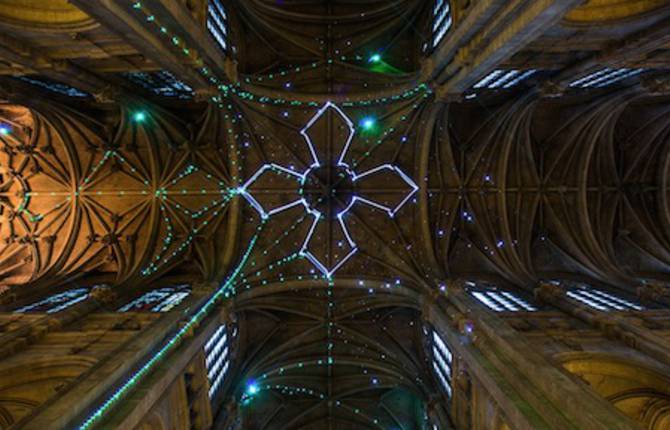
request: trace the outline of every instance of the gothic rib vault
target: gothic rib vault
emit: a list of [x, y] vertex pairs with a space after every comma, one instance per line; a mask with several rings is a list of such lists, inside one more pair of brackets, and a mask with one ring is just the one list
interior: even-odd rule
[[[224, 52], [206, 32], [207, 1], [49, 1], [51, 10], [33, 2], [0, 4], [0, 123], [7, 131], [0, 134], [0, 296], [2, 307], [2, 350], [9, 358], [0, 370], [0, 428], [75, 427], [191, 428], [308, 429], [401, 428], [572, 428], [661, 429], [670, 418], [665, 382], [614, 392], [605, 401], [566, 376], [569, 370], [596, 386], [606, 372], [593, 363], [631, 377], [623, 363], [605, 356], [590, 361], [578, 354], [590, 349], [589, 339], [613, 339], [650, 362], [647, 381], [670, 367], [667, 316], [662, 309], [627, 320], [597, 316], [569, 303], [548, 281], [583, 282], [644, 301], [652, 309], [667, 307], [670, 266], [670, 110], [667, 93], [670, 55], [667, 2], [635, 1], [626, 6], [613, 1], [451, 2], [454, 26], [432, 47], [434, 2], [410, 0], [348, 2], [225, 0], [228, 37]], [[217, 320], [228, 324], [233, 360], [219, 394], [210, 401], [198, 384], [206, 384], [202, 349]], [[473, 304], [466, 282], [497, 286], [538, 303], [538, 318], [511, 313], [496, 319]], [[190, 284], [190, 299], [164, 315], [120, 315], [119, 306], [158, 286]], [[59, 316], [16, 314], [11, 311], [74, 287], [91, 287], [91, 297]], [[432, 368], [430, 330], [439, 330], [457, 355], [454, 397], [446, 394]], [[46, 351], [59, 376], [34, 399], [17, 370]], [[609, 87], [579, 91], [576, 79], [598, 69], [599, 61], [610, 69], [645, 70]], [[172, 96], [135, 87], [128, 74], [166, 72], [181, 83]], [[476, 86], [498, 68], [533, 77], [507, 89]], [[568, 408], [570, 394], [579, 397], [592, 412], [584, 415]], [[647, 399], [644, 407], [630, 406], [629, 399]], [[74, 342], [77, 330], [89, 334]]]

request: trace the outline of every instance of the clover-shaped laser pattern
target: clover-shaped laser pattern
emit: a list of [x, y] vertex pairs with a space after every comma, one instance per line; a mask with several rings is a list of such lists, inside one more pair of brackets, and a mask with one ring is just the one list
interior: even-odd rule
[[[384, 211], [392, 218], [412, 197], [418, 190], [416, 183], [398, 167], [392, 164], [383, 164], [358, 174], [345, 160], [355, 133], [354, 123], [338, 106], [328, 101], [310, 120], [300, 132], [306, 142], [312, 162], [305, 170], [301, 172], [273, 163], [265, 164], [240, 187], [238, 191], [254, 208], [264, 220], [294, 207], [302, 205], [311, 219], [311, 225], [299, 252], [327, 277], [329, 278], [357, 252], [358, 248], [346, 225], [345, 216], [359, 203]], [[330, 108], [344, 122], [347, 132], [336, 160], [320, 160], [309, 130], [327, 113]], [[264, 205], [254, 195], [254, 185], [268, 175], [275, 174], [296, 180], [295, 199], [279, 204]], [[379, 201], [364, 195], [365, 190], [356, 191], [357, 185], [378, 175], [389, 175], [407, 185], [408, 189], [397, 202]], [[314, 250], [313, 240], [318, 229], [324, 227], [325, 222], [336, 224], [329, 227], [335, 230], [336, 241], [341, 251], [330, 264], [319, 258]], [[340, 205], [333, 217], [327, 217], [321, 207], [325, 199], [330, 206], [336, 198]], [[328, 173], [337, 176], [337, 181], [328, 181], [326, 187], [318, 174], [326, 166], [330, 166]], [[317, 198], [309, 199], [310, 193], [305, 191], [312, 184], [319, 184], [322, 189]], [[348, 184], [347, 188], [340, 184]]]

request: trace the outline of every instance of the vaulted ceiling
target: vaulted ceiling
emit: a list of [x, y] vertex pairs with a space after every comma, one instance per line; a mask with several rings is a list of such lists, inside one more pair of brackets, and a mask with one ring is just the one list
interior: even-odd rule
[[[143, 24], [147, 17], [127, 2], [108, 0], [102, 6], [76, 1], [13, 1], [0, 6], [0, 81], [5, 102], [0, 107], [0, 121], [13, 131], [0, 137], [0, 283], [7, 308], [63, 288], [68, 283], [109, 283], [124, 297], [166, 280], [185, 279], [210, 289], [233, 273], [239, 276], [232, 303], [241, 332], [240, 366], [236, 369], [237, 399], [250, 379], [263, 385], [262, 395], [242, 408], [252, 428], [418, 428], [436, 387], [424, 355], [421, 307], [448, 280], [463, 278], [492, 281], [530, 295], [538, 280], [559, 277], [586, 279], [631, 291], [639, 280], [670, 278], [670, 209], [668, 203], [670, 114], [664, 70], [670, 63], [669, 9], [664, 1], [537, 2], [539, 13], [527, 2], [453, 1], [454, 34], [432, 51], [430, 33], [432, 3], [424, 1], [227, 0], [232, 44], [226, 57], [204, 42], [205, 1], [147, 1], [143, 4], [194, 49], [179, 54]], [[599, 64], [650, 69], [650, 73], [608, 89], [571, 91], [568, 83]], [[191, 99], [166, 98], [135, 87], [123, 72], [167, 70], [195, 90]], [[537, 69], [539, 73], [519, 88], [472, 93], [472, 86], [495, 68]], [[65, 84], [87, 93], [82, 97], [57, 96], [16, 77], [27, 76]], [[200, 75], [201, 60], [208, 64], [226, 88]]]

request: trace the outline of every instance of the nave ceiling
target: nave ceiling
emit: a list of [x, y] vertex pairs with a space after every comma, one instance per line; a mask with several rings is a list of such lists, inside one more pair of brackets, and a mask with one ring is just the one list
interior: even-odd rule
[[[0, 137], [0, 300], [8, 309], [76, 284], [110, 284], [119, 296], [132, 296], [151, 285], [184, 280], [210, 290], [240, 267], [230, 304], [240, 328], [243, 365], [237, 369], [241, 392], [247, 379], [263, 377], [272, 388], [245, 411], [255, 428], [322, 428], [325, 419], [335, 428], [420, 425], [434, 385], [422, 343], [421, 305], [444, 286], [465, 279], [496, 283], [531, 298], [538, 281], [558, 278], [589, 281], [632, 294], [642, 278], [666, 283], [670, 273], [669, 162], [670, 111], [667, 95], [649, 94], [659, 74], [612, 89], [555, 92], [559, 83], [601, 54], [616, 64], [630, 47], [620, 41], [639, 35], [639, 55], [627, 57], [631, 68], [667, 65], [670, 39], [660, 38], [653, 50], [649, 41], [670, 18], [664, 2], [638, 1], [628, 9], [593, 0], [550, 22], [546, 29], [497, 63], [497, 67], [538, 68], [537, 78], [521, 89], [486, 91], [465, 99], [463, 86], [482, 77], [474, 63], [506, 25], [499, 22], [487, 33], [484, 14], [471, 27], [481, 33], [450, 62], [427, 51], [431, 8], [424, 1], [230, 1], [231, 48], [228, 56], [212, 60], [223, 81], [239, 79], [240, 84], [222, 92], [198, 74], [193, 52], [183, 59], [137, 42], [105, 14], [78, 0], [49, 3], [58, 8], [44, 16], [20, 8], [0, 9], [0, 28], [13, 31], [2, 36], [0, 58], [0, 121], [13, 131]], [[193, 98], [163, 98], [134, 87], [122, 73], [132, 71], [154, 72], [166, 69], [193, 88]], [[11, 75], [46, 76], [92, 95], [74, 104], [71, 97], [50, 96]], [[457, 1], [453, 9], [456, 24], [477, 9], [475, 2]], [[204, 2], [186, 2], [196, 22], [204, 20]], [[26, 54], [40, 52], [41, 58], [32, 64]], [[207, 60], [212, 50], [198, 51]], [[122, 2], [110, 1], [114, 12]], [[457, 42], [449, 39], [444, 52]]]

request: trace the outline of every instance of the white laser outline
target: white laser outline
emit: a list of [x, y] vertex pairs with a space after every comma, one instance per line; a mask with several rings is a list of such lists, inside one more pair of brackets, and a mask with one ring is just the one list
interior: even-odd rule
[[[262, 219], [267, 219], [276, 214], [302, 204], [306, 212], [313, 217], [312, 224], [299, 252], [300, 255], [306, 258], [329, 279], [343, 265], [358, 251], [358, 246], [351, 237], [343, 218], [354, 206], [357, 201], [386, 212], [391, 219], [406, 204], [419, 189], [415, 182], [400, 169], [394, 165], [387, 163], [358, 174], [344, 161], [355, 133], [355, 128], [353, 123], [345, 113], [335, 104], [329, 101], [321, 107], [300, 132], [307, 143], [313, 162], [301, 173], [274, 163], [265, 164], [248, 180], [236, 190], [259, 212]], [[387, 206], [366, 198], [354, 195], [347, 207], [336, 215], [347, 242], [351, 248], [350, 252], [333, 267], [329, 269], [307, 249], [318, 224], [324, 216], [321, 212], [311, 207], [304, 197], [268, 211], [250, 194], [249, 188], [264, 173], [269, 170], [282, 172], [297, 178], [300, 184], [304, 185], [309, 174], [313, 170], [322, 166], [308, 131], [329, 108], [334, 109], [350, 129], [344, 146], [337, 161], [337, 166], [345, 169], [354, 183], [364, 177], [386, 170], [394, 172], [406, 183], [410, 186], [411, 190], [395, 208]]]

